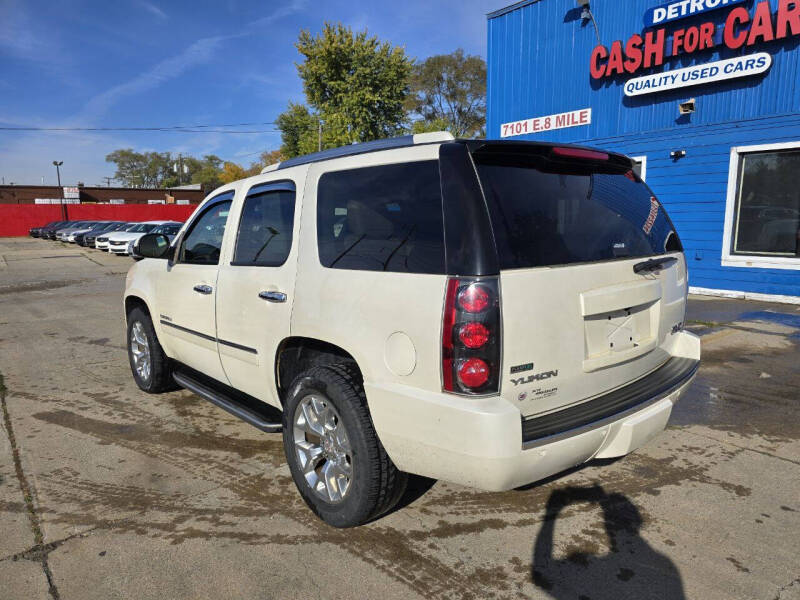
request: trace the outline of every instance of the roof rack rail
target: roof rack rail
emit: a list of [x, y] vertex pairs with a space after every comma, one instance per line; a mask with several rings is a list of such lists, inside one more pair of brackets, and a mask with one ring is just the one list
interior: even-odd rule
[[402, 136], [359, 143], [325, 150], [293, 158], [265, 167], [261, 172], [262, 174], [290, 167], [322, 161], [331, 159], [377, 151], [406, 147], [422, 144], [451, 141], [455, 138], [448, 132], [441, 131], [427, 133]]

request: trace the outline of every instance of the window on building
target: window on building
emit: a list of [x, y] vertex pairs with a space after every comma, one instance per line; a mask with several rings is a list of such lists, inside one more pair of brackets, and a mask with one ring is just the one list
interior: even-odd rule
[[647, 160], [647, 156], [636, 156], [632, 157], [633, 165], [633, 171], [644, 181], [646, 181]]
[[771, 257], [800, 257], [800, 188], [797, 184], [797, 175], [800, 171], [800, 149], [758, 152], [740, 154], [731, 247], [731, 254], [736, 255]]
[[295, 192], [287, 189], [260, 192], [256, 189], [249, 194], [245, 200], [241, 216], [233, 264], [243, 266], [269, 266], [276, 267], [284, 264], [291, 250], [295, 207]]
[[322, 265], [331, 268], [362, 270], [444, 274], [445, 268], [443, 216], [438, 161], [423, 161], [379, 166], [326, 173], [320, 179], [318, 187], [318, 215], [317, 228], [319, 255]]

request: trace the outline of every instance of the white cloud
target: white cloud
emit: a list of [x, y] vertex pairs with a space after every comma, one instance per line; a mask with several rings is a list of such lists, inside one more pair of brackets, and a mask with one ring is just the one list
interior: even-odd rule
[[206, 63], [215, 55], [218, 48], [225, 41], [253, 34], [261, 27], [302, 9], [306, 4], [306, 0], [294, 0], [294, 1], [249, 24], [247, 32], [202, 38], [192, 44], [179, 53], [160, 62], [127, 82], [115, 86], [93, 97], [75, 118], [81, 122], [85, 122], [105, 113], [121, 99], [148, 91], [157, 87], [168, 81], [177, 77], [193, 67]]
[[158, 19], [165, 22], [168, 18], [167, 14], [161, 9], [157, 6], [145, 0], [140, 0], [139, 5], [144, 9], [153, 15]]
[[191, 68], [204, 63], [213, 57], [218, 46], [225, 40], [235, 36], [214, 36], [201, 39], [193, 43], [178, 54], [162, 61], [128, 81], [113, 87], [93, 97], [75, 119], [81, 122], [90, 120], [105, 113], [121, 99], [151, 90], [174, 78], [179, 76]]

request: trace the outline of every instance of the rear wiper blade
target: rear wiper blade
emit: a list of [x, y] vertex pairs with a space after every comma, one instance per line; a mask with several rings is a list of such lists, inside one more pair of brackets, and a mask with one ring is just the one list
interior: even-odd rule
[[638, 273], [660, 269], [673, 264], [677, 262], [677, 259], [673, 257], [661, 257], [663, 258], [652, 259], [635, 264], [633, 267], [634, 272]]

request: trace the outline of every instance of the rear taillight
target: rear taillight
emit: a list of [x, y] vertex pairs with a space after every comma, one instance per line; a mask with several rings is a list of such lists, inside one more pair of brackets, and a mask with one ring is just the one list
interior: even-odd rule
[[444, 391], [460, 394], [481, 395], [497, 393], [499, 389], [501, 338], [501, 304], [498, 278], [454, 278], [448, 280], [445, 298], [442, 338], [442, 378]]

